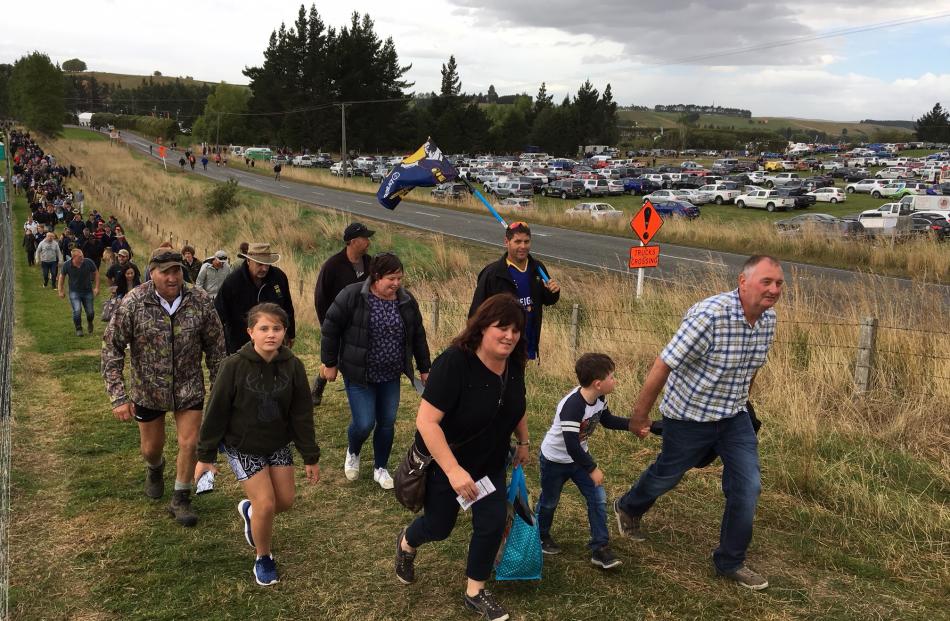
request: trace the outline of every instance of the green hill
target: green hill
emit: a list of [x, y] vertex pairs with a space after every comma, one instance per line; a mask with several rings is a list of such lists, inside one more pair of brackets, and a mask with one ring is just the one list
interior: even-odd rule
[[[875, 132], [886, 131], [906, 132], [909, 136], [913, 134], [913, 130], [901, 127], [863, 123], [781, 117], [758, 117], [746, 118], [723, 115], [701, 114], [697, 123], [699, 127], [712, 126], [724, 129], [766, 129], [777, 131], [787, 129], [824, 132], [832, 136], [841, 135], [843, 129], [847, 129], [849, 137], [870, 136]], [[635, 123], [639, 126], [648, 127], [662, 127], [667, 130], [683, 127], [679, 121], [680, 113], [668, 112], [658, 112], [651, 110], [618, 110], [620, 122], [626, 124]]]
[[151, 80], [155, 83], [159, 84], [166, 83], [173, 83], [177, 80], [191, 84], [204, 84], [215, 85], [219, 82], [197, 80], [189, 76], [154, 76], [113, 73], [97, 71], [87, 71], [83, 72], [64, 72], [68, 76], [72, 76], [90, 78], [94, 77], [101, 84], [112, 84], [118, 87], [128, 89], [137, 87], [141, 85], [143, 80]]

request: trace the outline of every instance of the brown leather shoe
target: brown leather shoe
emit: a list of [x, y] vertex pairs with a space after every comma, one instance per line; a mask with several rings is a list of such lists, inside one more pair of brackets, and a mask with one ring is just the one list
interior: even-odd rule
[[190, 497], [190, 490], [174, 490], [171, 502], [167, 509], [169, 514], [180, 524], [187, 527], [192, 527], [197, 524], [198, 518], [192, 508]]

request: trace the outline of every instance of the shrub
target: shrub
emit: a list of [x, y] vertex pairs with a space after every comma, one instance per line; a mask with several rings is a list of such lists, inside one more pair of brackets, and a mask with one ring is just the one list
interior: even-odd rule
[[238, 207], [240, 203], [238, 197], [238, 182], [234, 179], [230, 179], [223, 183], [216, 184], [206, 195], [205, 200], [205, 205], [209, 214], [216, 215], [222, 215], [227, 213]]

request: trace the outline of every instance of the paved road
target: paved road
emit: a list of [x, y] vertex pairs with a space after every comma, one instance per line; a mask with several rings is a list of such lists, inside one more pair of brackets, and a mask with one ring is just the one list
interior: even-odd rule
[[[199, 162], [194, 172], [221, 181], [234, 177], [242, 186], [295, 200], [311, 206], [345, 211], [356, 215], [451, 236], [469, 241], [498, 247], [502, 246], [503, 232], [489, 214], [480, 215], [416, 203], [405, 200], [393, 211], [381, 207], [372, 195], [343, 191], [285, 180], [275, 181], [272, 176], [263, 176], [238, 169], [219, 167], [209, 164], [208, 171], [202, 171]], [[555, 259], [595, 269], [604, 269], [632, 275], [637, 272], [626, 267], [630, 246], [636, 243], [632, 233], [629, 238], [598, 234], [533, 224], [532, 254], [548, 259]], [[659, 268], [646, 270], [647, 278], [672, 282], [679, 271], [719, 271], [731, 279], [747, 256], [730, 253], [663, 244]], [[797, 278], [820, 281], [859, 281], [869, 277], [853, 271], [786, 262], [786, 271], [795, 274]], [[123, 131], [123, 138], [130, 147], [147, 154], [150, 142], [139, 136]], [[181, 153], [168, 148], [167, 160], [169, 166], [176, 166]], [[932, 285], [945, 295], [950, 296], [950, 286]], [[908, 287], [912, 284], [908, 279], [886, 279]], [[158, 148], [154, 146], [153, 157], [157, 158]], [[873, 277], [879, 285], [882, 277]]]

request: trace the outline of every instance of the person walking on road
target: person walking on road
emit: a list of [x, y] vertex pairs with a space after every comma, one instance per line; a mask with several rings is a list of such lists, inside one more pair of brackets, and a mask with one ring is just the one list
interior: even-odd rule
[[99, 272], [95, 263], [90, 259], [85, 257], [81, 249], [75, 247], [71, 252], [71, 260], [63, 262], [58, 279], [58, 294], [61, 299], [67, 297], [64, 288], [65, 278], [69, 277], [69, 299], [72, 309], [72, 316], [77, 336], [83, 336], [82, 323], [82, 311], [86, 313], [88, 334], [93, 334], [95, 313], [94, 298], [99, 294]]
[[[203, 356], [213, 385], [220, 363], [225, 355], [222, 326], [209, 296], [203, 290], [183, 284], [181, 253], [172, 249], [159, 248], [152, 253], [148, 267], [152, 279], [127, 293], [116, 309], [103, 337], [102, 354], [102, 372], [115, 416], [120, 421], [136, 420], [139, 429], [141, 453], [146, 463], [145, 495], [158, 500], [164, 495], [164, 474], [165, 414], [170, 411], [174, 413], [178, 447], [174, 491], [167, 512], [182, 526], [194, 526], [198, 519], [191, 506], [190, 491], [196, 460], [196, 446], [204, 405], [205, 389], [201, 363]], [[123, 372], [127, 354], [131, 361], [131, 383], [127, 386]]]
[[639, 542], [647, 540], [641, 529], [642, 517], [662, 495], [675, 487], [687, 471], [702, 464], [712, 450], [723, 460], [722, 487], [726, 501], [721, 524], [719, 545], [711, 557], [716, 573], [754, 591], [769, 587], [767, 579], [745, 565], [747, 549], [752, 539], [753, 521], [761, 488], [758, 443], [748, 396], [757, 371], [765, 362], [775, 334], [776, 315], [773, 308], [782, 294], [785, 279], [780, 263], [772, 257], [761, 255], [748, 258], [739, 276], [737, 289], [704, 299], [688, 310], [679, 328], [652, 366], [634, 404], [629, 428], [643, 439], [650, 431], [649, 413], [662, 389], [664, 393], [659, 409], [663, 417], [662, 448], [660, 454], [625, 495], [615, 501], [614, 506], [620, 534]]
[[[337, 295], [347, 286], [356, 282], [363, 282], [368, 276], [371, 257], [368, 253], [371, 238], [375, 232], [359, 222], [353, 222], [346, 227], [343, 234], [345, 246], [342, 250], [329, 258], [320, 268], [314, 291], [314, 305], [319, 324], [322, 326], [326, 314]], [[327, 381], [319, 370], [313, 385], [312, 395], [315, 406], [320, 405]]]
[[282, 165], [278, 162], [274, 165], [273, 170], [274, 174], [275, 172], [275, 181], [279, 181], [282, 169]]

